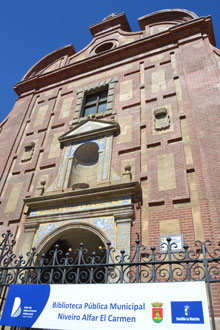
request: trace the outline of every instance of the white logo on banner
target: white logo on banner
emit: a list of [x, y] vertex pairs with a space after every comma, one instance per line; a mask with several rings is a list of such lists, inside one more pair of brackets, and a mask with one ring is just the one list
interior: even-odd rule
[[19, 297], [15, 297], [15, 298], [11, 314], [11, 317], [18, 317], [21, 313], [21, 306], [20, 308], [21, 303], [21, 299]]
[[188, 305], [185, 305], [184, 308], [184, 312], [185, 316], [189, 316], [189, 312], [190, 308]]

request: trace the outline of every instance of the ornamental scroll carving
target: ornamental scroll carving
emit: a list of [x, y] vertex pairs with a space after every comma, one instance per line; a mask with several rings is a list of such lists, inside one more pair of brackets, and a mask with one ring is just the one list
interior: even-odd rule
[[24, 151], [22, 157], [21, 162], [26, 162], [32, 159], [32, 158], [34, 151], [35, 143], [33, 142], [29, 142], [25, 144], [24, 147]]
[[154, 127], [156, 131], [164, 130], [169, 128], [170, 126], [170, 117], [166, 108], [159, 108], [161, 109], [156, 109], [154, 112]]

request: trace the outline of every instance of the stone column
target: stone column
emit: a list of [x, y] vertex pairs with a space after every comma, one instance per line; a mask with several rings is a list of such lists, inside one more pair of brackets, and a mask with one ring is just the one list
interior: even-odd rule
[[126, 254], [128, 254], [130, 257], [130, 239], [131, 227], [132, 219], [130, 218], [126, 218], [128, 219], [117, 219], [116, 221], [117, 227], [117, 231], [116, 244], [117, 254], [119, 254], [121, 250], [125, 250]]
[[[116, 249], [116, 255], [121, 255], [119, 251], [124, 250], [125, 252], [124, 257], [125, 255], [124, 262], [129, 262], [130, 252], [131, 229], [131, 225], [133, 220], [133, 210], [128, 211], [130, 212], [123, 212], [119, 215], [115, 215], [115, 219], [117, 226]], [[124, 282], [129, 282], [128, 274], [130, 269], [126, 266], [123, 271], [123, 274]], [[120, 271], [121, 273], [121, 269], [119, 266], [118, 270], [116, 272], [117, 276], [115, 277], [119, 276]]]
[[131, 205], [122, 208], [113, 214], [116, 222], [117, 228], [116, 246], [117, 254], [121, 253], [120, 252], [120, 250], [125, 250], [126, 254], [130, 255], [130, 245], [131, 225], [133, 221], [134, 217], [134, 212], [132, 207]]
[[24, 255], [25, 256], [27, 252], [29, 252], [33, 246], [32, 247], [34, 236], [39, 226], [40, 225], [36, 222], [26, 222], [28, 223], [24, 223], [24, 237], [20, 251], [20, 253]]

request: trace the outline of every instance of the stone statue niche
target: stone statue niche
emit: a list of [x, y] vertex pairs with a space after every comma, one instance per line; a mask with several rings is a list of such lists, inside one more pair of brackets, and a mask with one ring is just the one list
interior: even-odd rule
[[94, 142], [89, 142], [82, 144], [78, 147], [74, 153], [72, 162], [72, 166], [70, 174], [68, 186], [73, 188], [73, 190], [78, 189], [88, 188], [97, 184], [97, 174], [99, 171], [100, 164], [99, 149], [99, 145]]

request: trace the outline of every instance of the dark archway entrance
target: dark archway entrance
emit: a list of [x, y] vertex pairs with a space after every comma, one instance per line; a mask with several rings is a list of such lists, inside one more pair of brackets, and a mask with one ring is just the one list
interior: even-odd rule
[[[51, 271], [55, 265], [57, 270], [54, 273], [52, 283], [62, 283], [63, 266], [68, 266], [68, 272], [65, 276], [65, 279], [69, 284], [71, 276], [73, 280], [72, 283], [82, 284], [83, 283], [90, 283], [91, 273], [94, 283], [103, 283], [104, 281], [105, 269], [101, 265], [106, 263], [105, 243], [101, 237], [95, 233], [93, 229], [89, 228], [87, 229], [83, 226], [80, 225], [74, 228], [69, 228], [58, 233], [47, 243], [43, 249], [45, 257], [45, 264], [48, 268], [43, 271], [41, 275], [41, 283], [48, 283], [48, 270], [51, 277]], [[57, 268], [60, 264], [61, 270]], [[91, 264], [95, 267], [91, 269]], [[73, 266], [70, 269], [69, 266]]]

